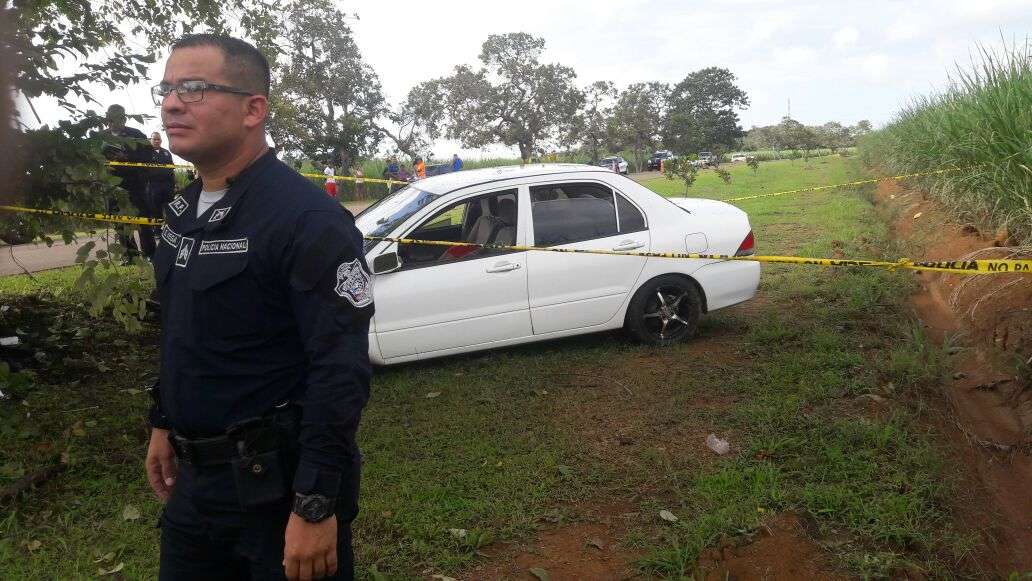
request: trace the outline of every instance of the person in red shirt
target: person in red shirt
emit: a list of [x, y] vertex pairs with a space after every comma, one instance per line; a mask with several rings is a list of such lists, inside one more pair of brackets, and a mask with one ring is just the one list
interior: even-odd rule
[[325, 187], [326, 192], [330, 197], [337, 198], [337, 187], [334, 171], [332, 167], [326, 166], [323, 172], [326, 176]]

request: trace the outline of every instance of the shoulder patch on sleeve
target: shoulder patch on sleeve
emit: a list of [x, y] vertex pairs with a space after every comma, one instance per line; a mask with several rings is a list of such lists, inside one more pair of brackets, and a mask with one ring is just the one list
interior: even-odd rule
[[353, 306], [361, 308], [370, 305], [373, 301], [373, 287], [371, 275], [367, 273], [358, 258], [348, 262], [343, 263], [336, 269], [337, 283], [334, 289], [339, 296], [348, 300]]

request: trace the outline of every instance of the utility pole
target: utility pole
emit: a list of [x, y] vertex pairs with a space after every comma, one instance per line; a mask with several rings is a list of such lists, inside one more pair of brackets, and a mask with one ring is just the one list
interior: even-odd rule
[[788, 98], [787, 103], [787, 118], [791, 119], [791, 100], [792, 99]]

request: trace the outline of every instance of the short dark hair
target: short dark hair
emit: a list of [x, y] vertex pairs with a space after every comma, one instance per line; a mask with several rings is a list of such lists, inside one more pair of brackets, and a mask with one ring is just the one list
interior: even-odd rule
[[214, 47], [221, 50], [225, 59], [225, 75], [239, 88], [268, 97], [270, 93], [270, 65], [265, 56], [253, 45], [243, 40], [225, 35], [203, 33], [201, 34], [189, 34], [182, 37], [172, 45], [172, 51], [182, 48], [199, 47]]

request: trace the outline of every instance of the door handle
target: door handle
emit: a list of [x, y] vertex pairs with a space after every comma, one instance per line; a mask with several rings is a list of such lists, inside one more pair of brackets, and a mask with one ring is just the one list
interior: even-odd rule
[[522, 264], [516, 263], [510, 263], [506, 262], [504, 263], [497, 263], [491, 267], [486, 270], [487, 273], [500, 273], [507, 272], [520, 269]]
[[612, 249], [614, 251], [626, 251], [639, 249], [645, 246], [644, 242], [630, 240], [624, 241]]

